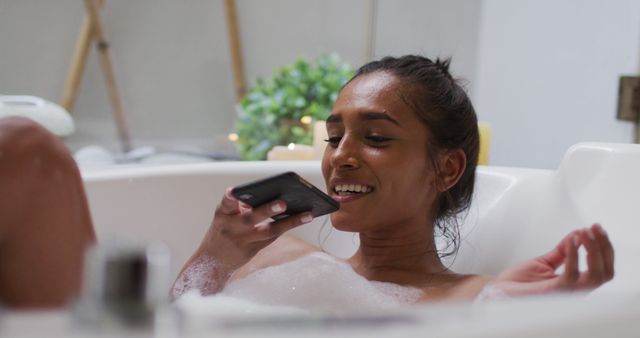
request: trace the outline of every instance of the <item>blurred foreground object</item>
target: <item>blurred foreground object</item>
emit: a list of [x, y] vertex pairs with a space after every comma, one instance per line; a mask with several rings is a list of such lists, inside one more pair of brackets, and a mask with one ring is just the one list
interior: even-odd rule
[[81, 324], [99, 327], [119, 326], [124, 327], [134, 327], [147, 326], [153, 323], [156, 310], [168, 303], [169, 267], [170, 261], [168, 248], [160, 243], [150, 245], [146, 247], [139, 247], [110, 242], [96, 246], [87, 252], [85, 266], [85, 277], [82, 296], [76, 307], [76, 317]]
[[14, 116], [26, 117], [40, 124], [54, 134], [62, 137], [67, 136], [73, 133], [75, 129], [73, 120], [69, 113], [62, 107], [54, 103], [35, 96], [21, 95], [12, 95], [10, 96], [0, 96], [0, 118]]

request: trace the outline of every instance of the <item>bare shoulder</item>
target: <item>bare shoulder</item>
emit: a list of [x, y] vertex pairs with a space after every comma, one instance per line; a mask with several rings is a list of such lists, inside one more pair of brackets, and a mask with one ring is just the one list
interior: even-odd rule
[[314, 252], [320, 251], [320, 248], [292, 235], [285, 234], [281, 236], [272, 243], [260, 251], [246, 264], [236, 270], [230, 280], [240, 279], [257, 270], [286, 263], [307, 255]]
[[472, 301], [492, 279], [492, 277], [483, 275], [459, 275], [457, 274], [452, 276], [446, 281], [435, 287], [431, 286], [423, 289], [424, 293], [424, 297], [420, 300], [421, 302], [440, 301]]
[[460, 279], [456, 285], [451, 288], [449, 298], [452, 300], [469, 301], [475, 299], [476, 297], [487, 284], [491, 281], [493, 277], [488, 276], [484, 275], [462, 275]]

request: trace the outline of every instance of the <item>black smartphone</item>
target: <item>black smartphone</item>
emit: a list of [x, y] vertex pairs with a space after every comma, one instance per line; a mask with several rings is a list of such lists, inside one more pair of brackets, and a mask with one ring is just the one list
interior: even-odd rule
[[258, 206], [276, 199], [280, 199], [286, 202], [287, 207], [284, 213], [272, 216], [272, 219], [277, 220], [285, 218], [291, 215], [303, 212], [310, 212], [315, 217], [331, 213], [339, 209], [339, 203], [304, 179], [294, 172], [286, 172], [280, 174], [234, 187], [231, 192], [234, 197], [243, 202], [253, 207]]

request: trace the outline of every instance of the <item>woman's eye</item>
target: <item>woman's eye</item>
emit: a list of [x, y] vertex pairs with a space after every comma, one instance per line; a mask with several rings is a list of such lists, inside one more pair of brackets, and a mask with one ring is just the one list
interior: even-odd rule
[[387, 137], [375, 135], [369, 135], [371, 136], [367, 136], [366, 139], [374, 143], [379, 144], [384, 143], [391, 140], [392, 139]]
[[341, 137], [337, 136], [333, 136], [335, 137], [330, 137], [324, 141], [326, 142], [330, 145], [335, 147], [336, 146], [340, 143], [341, 139]]

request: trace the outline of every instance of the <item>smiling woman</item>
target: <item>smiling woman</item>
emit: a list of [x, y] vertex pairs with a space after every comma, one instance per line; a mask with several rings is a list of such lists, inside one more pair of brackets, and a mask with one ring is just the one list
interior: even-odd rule
[[[372, 190], [366, 194], [340, 194], [333, 196], [341, 205], [341, 209], [332, 215], [332, 224], [338, 229], [345, 231], [356, 231], [360, 233], [361, 249], [349, 260], [356, 271], [365, 276], [387, 279], [398, 283], [421, 284], [420, 278], [432, 278], [433, 272], [443, 272], [447, 270], [440, 261], [433, 236], [434, 224], [441, 222], [455, 248], [457, 233], [448, 230], [456, 228], [446, 226], [451, 209], [462, 209], [468, 205], [472, 189], [457, 189], [470, 195], [457, 197], [450, 196], [451, 187], [458, 183], [465, 170], [473, 174], [476, 165], [466, 165], [466, 158], [477, 158], [477, 145], [466, 154], [459, 144], [451, 144], [449, 149], [442, 146], [446, 141], [441, 139], [444, 132], [432, 133], [421, 120], [442, 112], [413, 109], [424, 104], [416, 100], [431, 101], [429, 92], [421, 93], [420, 78], [442, 77], [443, 73], [439, 67], [446, 68], [447, 64], [435, 63], [414, 56], [401, 59], [386, 58], [361, 69], [358, 74], [342, 91], [327, 122], [329, 139], [323, 162], [323, 173], [330, 191], [335, 191], [334, 186], [344, 184], [363, 184]], [[469, 104], [451, 114], [460, 118], [451, 118], [447, 129], [468, 129], [474, 144], [478, 143], [473, 107]], [[439, 92], [450, 96], [455, 85], [453, 81], [443, 82]], [[379, 256], [381, 246], [397, 248]], [[412, 78], [401, 78], [394, 72], [403, 72]], [[470, 124], [460, 128], [461, 120]], [[458, 201], [463, 207], [452, 205]], [[392, 270], [379, 268], [393, 266]], [[412, 272], [408, 276], [403, 269]], [[416, 95], [405, 95], [413, 91]]]
[[[489, 295], [529, 295], [563, 290], [592, 289], [611, 279], [613, 275], [613, 250], [606, 233], [599, 225], [571, 232], [549, 253], [525, 262], [495, 277], [456, 274], [441, 263], [441, 257], [457, 249], [456, 215], [468, 207], [473, 193], [478, 147], [477, 119], [472, 104], [465, 93], [448, 72], [448, 61], [434, 61], [418, 56], [405, 56], [398, 58], [387, 57], [363, 66], [341, 91], [327, 121], [328, 143], [322, 161], [322, 170], [329, 193], [340, 205], [340, 209], [331, 215], [332, 225], [338, 229], [360, 233], [360, 246], [352, 257], [336, 264], [347, 265], [350, 273], [368, 281], [410, 288], [412, 296], [400, 302], [423, 302], [449, 299], [468, 300]], [[200, 245], [179, 274], [174, 289], [174, 298], [191, 289], [198, 289], [204, 294], [218, 293], [233, 282], [235, 292], [239, 285], [252, 285], [240, 281], [255, 277], [257, 272], [277, 265], [292, 264], [313, 270], [312, 264], [300, 264], [298, 259], [307, 259], [322, 249], [283, 233], [312, 219], [307, 212], [272, 222], [270, 218], [288, 207], [283, 201], [275, 200], [254, 208], [247, 208], [227, 192], [217, 207], [212, 224]], [[438, 252], [433, 238], [438, 229], [448, 235], [452, 245], [446, 253]], [[577, 250], [582, 244], [588, 253], [586, 272], [578, 270]], [[329, 288], [340, 294], [349, 294], [351, 286], [335, 283]], [[326, 284], [324, 278], [312, 276], [303, 283]], [[299, 284], [273, 286], [290, 290], [301, 289]], [[565, 271], [557, 275], [554, 270], [563, 265]], [[281, 295], [277, 300], [287, 306], [287, 299]], [[284, 278], [277, 283], [295, 283], [290, 279]]]

